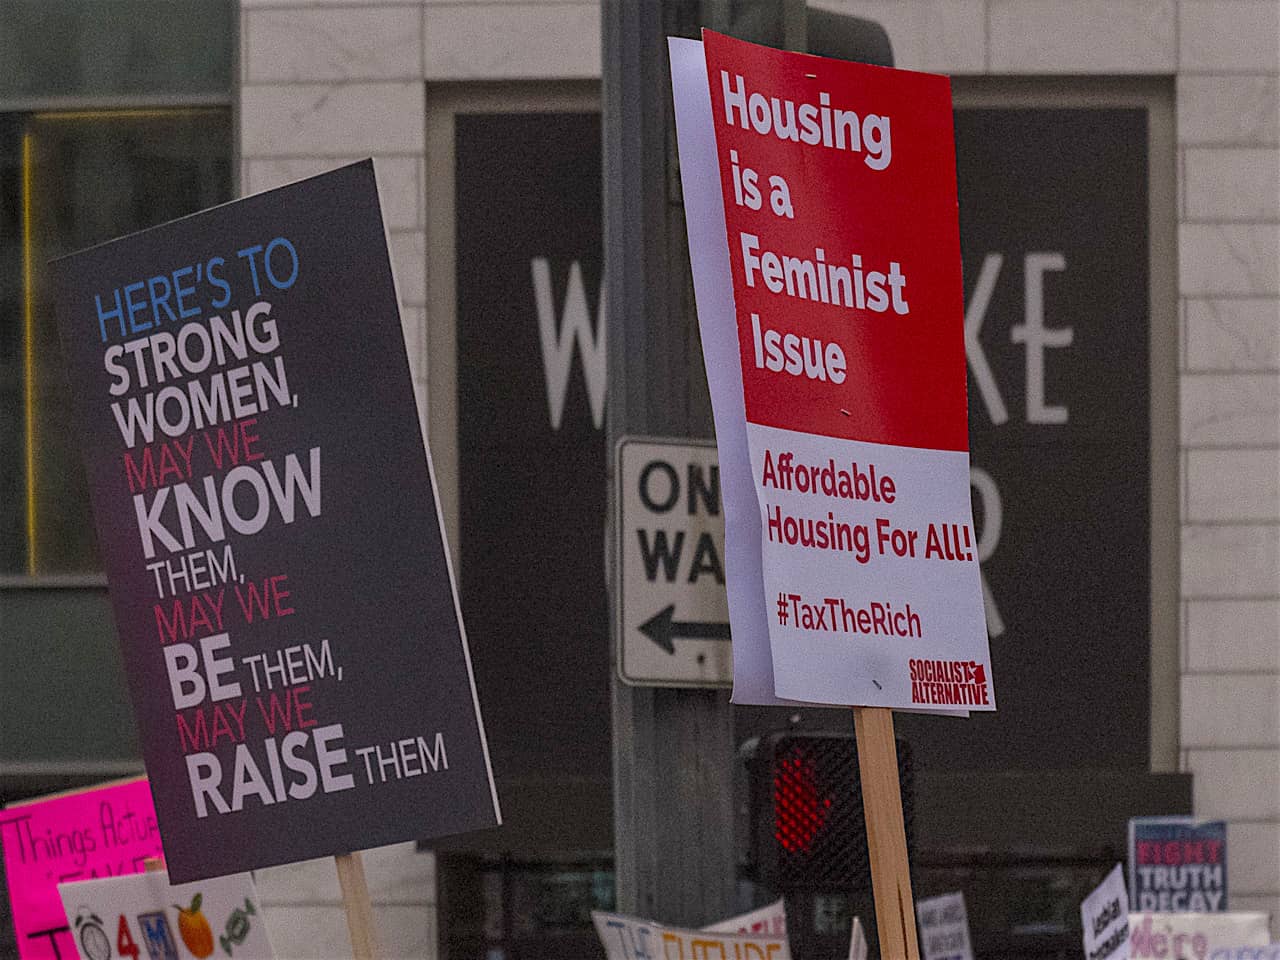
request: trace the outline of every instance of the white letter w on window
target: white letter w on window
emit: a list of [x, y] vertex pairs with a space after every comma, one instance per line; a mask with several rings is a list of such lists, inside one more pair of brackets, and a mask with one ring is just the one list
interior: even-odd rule
[[603, 426], [606, 389], [606, 329], [603, 288], [601, 292], [597, 312], [599, 316], [598, 326], [594, 331], [587, 304], [579, 261], [571, 263], [558, 332], [554, 310], [549, 262], [546, 258], [532, 258], [531, 268], [538, 320], [539, 336], [547, 385], [550, 420], [553, 430], [560, 429], [566, 400], [575, 342], [580, 355], [594, 425], [598, 430]]

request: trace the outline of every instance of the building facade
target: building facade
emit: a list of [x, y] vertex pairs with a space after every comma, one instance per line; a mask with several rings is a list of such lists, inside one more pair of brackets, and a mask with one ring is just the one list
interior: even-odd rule
[[[1254, 0], [823, 0], [823, 8], [876, 19], [888, 29], [898, 67], [952, 74], [959, 108], [1139, 110], [1144, 134], [1143, 207], [1150, 212], [1142, 278], [1146, 288], [1147, 447], [1137, 461], [1150, 475], [1140, 626], [1149, 642], [1129, 669], [1146, 670], [1135, 715], [1148, 721], [1136, 741], [1150, 771], [1191, 773], [1195, 814], [1230, 821], [1231, 908], [1268, 910], [1280, 924], [1280, 2]], [[115, 124], [165, 123], [186, 130], [184, 161], [141, 168], [194, 209], [233, 193], [248, 195], [372, 154], [378, 165], [420, 415], [433, 449], [449, 533], [467, 581], [465, 397], [467, 288], [464, 188], [487, 140], [474, 118], [555, 115], [572, 118], [538, 150], [575, 157], [600, 105], [601, 11], [598, 3], [551, 0], [242, 0], [206, 29], [229, 31], [225, 78], [130, 81], [104, 99], [87, 71], [83, 90], [0, 97], [0, 147], [14, 154], [5, 200], [14, 225], [43, 194], [21, 181], [23, 150], [73, 150], [56, 126], [88, 110], [116, 111]], [[13, 295], [2, 302], [10, 356], [0, 356], [8, 495], [20, 495], [25, 507], [0, 509], [13, 554], [0, 574], [0, 694], [18, 698], [9, 675], [64, 691], [63, 670], [39, 670], [32, 647], [54, 633], [68, 662], [90, 649], [110, 662], [113, 638], [91, 545], [67, 549], [66, 563], [44, 564], [38, 546], [75, 540], [41, 524], [84, 522], [83, 493], [72, 486], [32, 499], [26, 463], [50, 463], [27, 449], [41, 424], [31, 392], [33, 307]], [[550, 282], [563, 312], [547, 336], [575, 334], [529, 362], [545, 372], [553, 425], [557, 403], [602, 445], [603, 348], [597, 352], [599, 259], [588, 235], [548, 255], [568, 271]], [[101, 694], [120, 734], [76, 735], [56, 707], [2, 712], [23, 740], [0, 738], [0, 774], [22, 779], [113, 774], [137, 768], [122, 687], [108, 675]], [[369, 854], [367, 866], [387, 956], [433, 956], [437, 940], [435, 858], [407, 844]], [[308, 956], [308, 943], [345, 944], [343, 912], [331, 863], [266, 870], [260, 880], [281, 955]], [[133, 197], [127, 216], [115, 209], [112, 234], [182, 212]], [[1005, 389], [1005, 417], [1037, 423], [1020, 393]], [[512, 754], [512, 782], [551, 791]], [[607, 789], [607, 752], [602, 771], [585, 771], [581, 791]], [[966, 291], [970, 301], [985, 260], [966, 255]], [[560, 195], [575, 190], [573, 165], [551, 177]], [[33, 253], [8, 258], [0, 245], [0, 268], [23, 271]], [[586, 701], [607, 711], [605, 680], [598, 678]], [[1081, 328], [1074, 349], [1106, 356], [1107, 343], [1088, 345]], [[11, 250], [27, 236], [19, 224], [0, 238]], [[572, 316], [575, 281], [586, 313]], [[82, 216], [104, 218], [87, 199]], [[547, 730], [564, 720], [548, 712]]]

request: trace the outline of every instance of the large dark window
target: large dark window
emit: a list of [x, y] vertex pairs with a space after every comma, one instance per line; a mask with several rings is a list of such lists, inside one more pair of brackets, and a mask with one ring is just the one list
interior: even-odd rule
[[104, 582], [100, 578], [93, 527], [64, 366], [53, 317], [48, 261], [54, 257], [230, 199], [233, 191], [232, 82], [236, 0], [0, 0], [0, 802], [137, 770], [140, 764]]
[[90, 571], [98, 568], [90, 513], [52, 309], [46, 264], [52, 258], [231, 198], [231, 137], [229, 109], [218, 107], [54, 111], [0, 115], [0, 574], [38, 575]]
[[96, 547], [53, 316], [46, 264], [51, 258], [230, 199], [232, 192], [232, 143], [230, 109], [235, 21], [235, 0], [8, 0], [0, 5], [0, 576], [36, 577], [97, 571]]

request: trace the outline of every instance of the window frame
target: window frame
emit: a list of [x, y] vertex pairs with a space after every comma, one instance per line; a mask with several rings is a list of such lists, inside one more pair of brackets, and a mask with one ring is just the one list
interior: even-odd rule
[[455, 118], [461, 114], [498, 113], [564, 113], [601, 112], [600, 84], [596, 81], [531, 81], [427, 85], [425, 187], [427, 216], [426, 239], [427, 303], [423, 359], [427, 382], [425, 409], [418, 412], [430, 445], [447, 536], [456, 569], [460, 569], [459, 542], [457, 343], [455, 160]]
[[[180, 94], [175, 93], [95, 96], [88, 95], [16, 97], [0, 95], [0, 115], [21, 115], [123, 110], [178, 110], [196, 108], [221, 108], [229, 110], [231, 130], [231, 195], [238, 198], [242, 190], [240, 115], [240, 65], [243, 30], [239, 4], [233, 4], [231, 86], [223, 93]], [[44, 573], [10, 572], [0, 571], [0, 591], [11, 589], [107, 589], [106, 572]]]
[[[1170, 773], [1180, 770], [1181, 597], [1180, 590], [1179, 311], [1177, 285], [1177, 186], [1174, 89], [1170, 77], [1012, 77], [966, 76], [952, 78], [954, 107], [958, 110], [982, 108], [1141, 108], [1148, 113], [1148, 137], [1150, 437], [1150, 671], [1149, 772]], [[426, 435], [430, 438], [448, 535], [458, 564], [458, 492], [454, 166], [454, 119], [459, 113], [587, 111], [601, 109], [600, 88], [594, 81], [428, 85], [426, 185], [428, 301], [424, 342], [428, 385], [426, 410], [421, 412]]]

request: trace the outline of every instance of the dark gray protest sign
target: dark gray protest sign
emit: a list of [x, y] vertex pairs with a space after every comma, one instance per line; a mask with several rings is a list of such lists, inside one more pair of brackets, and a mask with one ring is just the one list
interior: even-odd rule
[[419, 426], [372, 165], [367, 161], [146, 231], [55, 261], [58, 321], [78, 408], [97, 530], [170, 873], [179, 882], [399, 841], [495, 826], [500, 816], [428, 455]]

